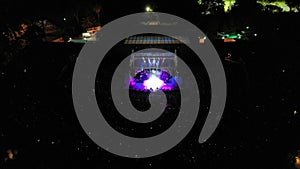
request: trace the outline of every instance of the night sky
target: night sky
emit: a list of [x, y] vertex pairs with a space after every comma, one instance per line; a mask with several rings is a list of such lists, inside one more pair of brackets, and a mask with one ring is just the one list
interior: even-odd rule
[[[5, 59], [1, 58], [0, 77], [0, 168], [31, 168], [47, 168], [51, 169], [62, 168], [86, 169], [107, 168], [147, 168], [160, 169], [176, 167], [181, 168], [236, 168], [255, 169], [288, 168], [295, 169], [293, 160], [296, 155], [300, 156], [300, 98], [300, 62], [299, 47], [300, 37], [299, 14], [293, 15], [269, 15], [259, 18], [253, 15], [213, 16], [199, 16], [194, 12], [199, 9], [196, 1], [147, 1], [68, 1], [6, 1], [1, 2], [1, 24], [16, 23], [25, 18], [49, 19], [55, 22], [59, 23], [63, 17], [71, 17], [70, 11], [77, 7], [84, 8], [85, 3], [89, 8], [97, 4], [102, 6], [100, 20], [103, 24], [113, 19], [127, 14], [144, 11], [146, 5], [151, 5], [154, 10], [176, 14], [191, 21], [208, 33], [219, 28], [231, 18], [235, 18], [240, 25], [227, 24], [237, 29], [242, 25], [247, 25], [256, 30], [260, 36], [254, 40], [226, 43], [216, 40], [212, 41], [219, 54], [226, 72], [228, 91], [228, 96], [224, 113], [218, 128], [208, 141], [202, 144], [198, 144], [198, 137], [205, 120], [209, 103], [210, 88], [206, 71], [201, 62], [195, 58], [194, 53], [184, 45], [178, 46], [178, 54], [191, 68], [200, 85], [201, 100], [200, 113], [195, 125], [185, 139], [172, 149], [158, 156], [142, 159], [126, 158], [111, 154], [94, 143], [86, 134], [81, 127], [74, 110], [72, 96], [72, 74], [75, 63], [83, 44], [69, 43], [56, 43], [38, 42], [32, 43]], [[113, 109], [113, 104], [108, 92], [110, 79], [113, 72], [122, 59], [130, 54], [131, 48], [120, 42], [106, 56], [98, 71], [98, 75], [102, 73], [104, 79], [96, 78], [96, 95], [99, 107], [107, 111], [106, 118], [116, 130], [131, 136], [142, 137], [160, 133], [176, 118], [176, 114], [167, 115], [159, 121], [147, 125], [141, 126], [120, 120]], [[233, 58], [229, 60], [224, 58], [231, 52]], [[1, 57], [5, 57], [4, 51], [1, 47]], [[104, 103], [98, 102], [105, 99]]]

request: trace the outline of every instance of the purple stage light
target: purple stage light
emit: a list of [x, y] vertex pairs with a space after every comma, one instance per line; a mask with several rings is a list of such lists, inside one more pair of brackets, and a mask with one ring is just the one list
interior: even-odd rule
[[151, 69], [153, 70], [146, 69], [145, 70], [139, 71], [135, 74], [135, 77], [131, 78], [130, 81], [130, 89], [136, 90], [139, 91], [149, 91], [154, 92], [159, 90], [164, 91], [169, 91], [178, 89], [178, 85], [174, 77], [171, 77], [171, 76], [167, 71], [163, 70], [155, 69], [157, 70]]

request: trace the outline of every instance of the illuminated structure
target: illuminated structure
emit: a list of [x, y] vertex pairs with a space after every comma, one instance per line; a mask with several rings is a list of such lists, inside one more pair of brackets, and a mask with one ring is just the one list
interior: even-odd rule
[[255, 31], [251, 30], [249, 26], [246, 26], [245, 29], [239, 32], [217, 32], [218, 39], [221, 39], [225, 41], [223, 42], [236, 42], [236, 40], [249, 40], [254, 39], [258, 37], [258, 35]]
[[133, 75], [132, 73], [136, 74], [136, 72], [141, 71], [145, 69], [154, 70], [158, 70], [158, 69], [167, 71], [171, 74], [175, 75], [177, 72], [176, 73], [177, 63], [177, 59], [176, 50], [175, 53], [169, 52], [139, 52], [133, 53], [131, 54], [130, 65], [129, 65], [131, 69], [131, 75]]
[[178, 72], [176, 71], [177, 65], [177, 57], [176, 53], [168, 52], [137, 52], [131, 54], [130, 65], [129, 65], [131, 69], [130, 74], [130, 88], [134, 90], [154, 91], [161, 90], [175, 90], [179, 87], [176, 82], [176, 78], [178, 77]]
[[[184, 43], [190, 43], [189, 38], [185, 37], [182, 35], [175, 35], [171, 37], [162, 35], [152, 34], [143, 34], [129, 37], [124, 40], [124, 45], [132, 49], [132, 53], [130, 57], [129, 66], [130, 69], [129, 74], [129, 88], [132, 90], [148, 92], [163, 91], [174, 91], [179, 89], [178, 84], [181, 83], [177, 69], [177, 58], [176, 50]], [[151, 19], [147, 19], [147, 15], [152, 15], [151, 12], [152, 10], [149, 6], [144, 9], [147, 11], [145, 16], [145, 20], [139, 22], [143, 25], [148, 26], [162, 25], [170, 28], [171, 29], [178, 24], [174, 22], [160, 20], [159, 18]], [[133, 52], [147, 48], [153, 48], [166, 49], [161, 51], [151, 51]], [[203, 43], [206, 38], [201, 36], [199, 39], [199, 44]], [[175, 51], [171, 52], [168, 51]]]

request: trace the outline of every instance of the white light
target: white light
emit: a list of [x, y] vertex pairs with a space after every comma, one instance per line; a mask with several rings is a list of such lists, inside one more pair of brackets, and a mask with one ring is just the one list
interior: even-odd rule
[[257, 36], [257, 34], [254, 34], [254, 36]]
[[149, 90], [152, 89], [154, 91], [155, 91], [161, 88], [164, 84], [164, 82], [162, 80], [155, 76], [153, 74], [149, 79], [144, 81], [143, 85]]
[[150, 8], [152, 7], [146, 6], [145, 11], [147, 12], [151, 12], [154, 11]]
[[63, 18], [64, 21], [66, 21], [66, 18]]
[[87, 32], [83, 33], [82, 32], [82, 36], [85, 38], [87, 38], [91, 37], [91, 34]]

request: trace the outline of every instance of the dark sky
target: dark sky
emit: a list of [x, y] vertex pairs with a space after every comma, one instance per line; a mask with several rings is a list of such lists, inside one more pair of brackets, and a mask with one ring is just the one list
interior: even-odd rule
[[173, 13], [186, 13], [198, 7], [197, 0], [180, 1], [160, 0], [161, 1], [155, 0], [100, 0], [74, 0], [76, 1], [68, 0], [59, 0], [43, 1], [29, 0], [25, 1], [15, 0], [3, 0], [0, 9], [1, 13], [11, 17], [30, 16], [34, 16], [38, 17], [43, 16], [51, 16], [62, 15], [77, 7], [86, 8], [99, 4], [103, 7], [102, 10], [107, 15], [114, 16], [114, 15], [118, 16], [138, 12], [144, 12], [145, 6], [149, 4], [156, 11], [168, 12]]

